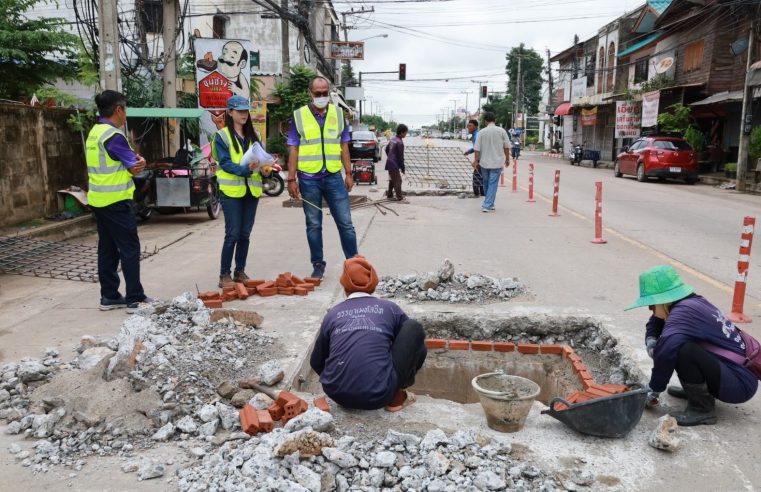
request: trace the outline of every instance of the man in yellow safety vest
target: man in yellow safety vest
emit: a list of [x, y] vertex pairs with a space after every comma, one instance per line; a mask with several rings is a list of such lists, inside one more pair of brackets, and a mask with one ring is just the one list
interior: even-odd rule
[[[129, 144], [125, 134], [120, 129], [126, 124], [126, 97], [119, 92], [107, 90], [94, 97], [100, 117], [89, 133], [86, 143], [86, 159], [88, 171], [88, 202], [95, 215], [98, 234], [98, 273], [101, 290], [100, 310], [104, 311], [126, 307], [128, 314], [136, 311], [140, 303], [153, 301], [145, 295], [140, 279], [140, 246], [133, 200], [134, 186], [132, 177], [145, 169], [145, 159], [135, 153]], [[120, 280], [117, 272], [120, 261], [126, 285], [126, 297], [119, 293]]]
[[[327, 203], [336, 224], [345, 258], [352, 258], [358, 254], [356, 234], [351, 218], [349, 196], [353, 183], [348, 145], [351, 139], [349, 127], [340, 108], [330, 102], [330, 83], [323, 77], [316, 77], [309, 83], [309, 94], [313, 101], [294, 112], [287, 141], [289, 149], [288, 170], [288, 192], [292, 198], [303, 197], [303, 208], [305, 216], [307, 237], [313, 268], [312, 277], [323, 278], [326, 264], [323, 255], [322, 220], [322, 206], [323, 200]], [[342, 168], [345, 174], [343, 179], [341, 173]]]

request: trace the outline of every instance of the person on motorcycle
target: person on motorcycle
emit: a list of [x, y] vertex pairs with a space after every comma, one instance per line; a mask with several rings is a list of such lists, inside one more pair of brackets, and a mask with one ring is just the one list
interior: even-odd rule
[[[126, 307], [129, 313], [136, 311], [141, 302], [149, 303], [154, 300], [145, 295], [140, 279], [140, 247], [133, 198], [135, 189], [132, 177], [144, 171], [146, 160], [134, 152], [121, 128], [126, 124], [126, 97], [121, 93], [111, 90], [106, 90], [94, 97], [100, 118], [89, 132], [86, 144], [86, 159], [88, 171], [88, 204], [92, 208], [96, 221], [98, 236], [98, 249], [97, 262], [101, 296], [99, 310], [104, 311]], [[126, 286], [126, 297], [119, 293], [118, 267], [120, 263]]]
[[[264, 168], [259, 169], [259, 162], [254, 162], [249, 165], [241, 165], [241, 159], [248, 148], [259, 140], [252, 123], [249, 102], [244, 96], [234, 95], [228, 99], [225, 117], [225, 126], [216, 133], [212, 142], [212, 155], [219, 165], [216, 174], [225, 221], [225, 235], [222, 248], [219, 284], [219, 288], [232, 287], [236, 283], [245, 283], [249, 278], [245, 272], [248, 251], [259, 198], [262, 192], [262, 175], [269, 172]], [[235, 261], [234, 273], [231, 277], [231, 267], [234, 255]]]

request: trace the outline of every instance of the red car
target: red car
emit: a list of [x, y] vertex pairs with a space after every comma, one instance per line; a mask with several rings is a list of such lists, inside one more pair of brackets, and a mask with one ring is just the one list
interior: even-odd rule
[[698, 181], [698, 169], [697, 154], [684, 139], [675, 137], [650, 136], [640, 138], [633, 142], [631, 146], [617, 156], [614, 166], [614, 177], [620, 177], [625, 174], [636, 176], [638, 181], [643, 182], [652, 176], [662, 180], [669, 178], [683, 179], [686, 183], [691, 185]]

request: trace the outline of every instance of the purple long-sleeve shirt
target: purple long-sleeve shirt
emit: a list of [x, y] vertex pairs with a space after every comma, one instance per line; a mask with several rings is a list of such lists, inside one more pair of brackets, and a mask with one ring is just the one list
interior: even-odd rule
[[404, 145], [403, 140], [396, 135], [394, 135], [389, 142], [386, 149], [387, 157], [385, 168], [385, 170], [396, 170], [405, 171], [404, 156]]
[[[692, 295], [673, 304], [665, 322], [653, 316], [648, 322], [646, 336], [657, 336], [657, 343], [654, 350], [653, 367], [649, 386], [654, 391], [661, 392], [665, 389], [676, 367], [679, 350], [684, 343], [691, 341], [697, 343], [706, 342], [724, 349], [743, 355], [745, 354], [745, 346], [735, 326], [728, 320], [723, 312], [699, 295]], [[719, 400], [729, 403], [743, 403], [754, 395], [758, 386], [758, 381], [754, 373], [748, 369], [717, 355], [716, 356], [721, 365], [721, 378]]]
[[323, 389], [327, 395], [342, 406], [359, 409], [377, 409], [389, 404], [397, 389], [397, 378], [392, 359], [391, 347], [403, 324], [408, 318], [399, 306], [390, 301], [369, 296], [355, 297], [356, 294], [330, 309], [323, 320], [310, 360], [311, 367], [319, 374]]
[[[296, 127], [295, 122], [292, 117], [290, 124], [287, 140], [287, 145], [298, 147], [300, 144], [300, 136]], [[312, 174], [298, 171], [298, 175], [300, 179], [320, 179], [328, 174], [327, 170], [324, 166], [320, 172]], [[317, 111], [311, 103], [307, 105], [316, 119], [322, 131], [327, 114], [327, 110], [322, 114]], [[350, 124], [345, 119], [344, 124], [344, 129], [341, 135], [340, 142], [343, 144], [351, 141]]]
[[[114, 160], [119, 161], [128, 169], [134, 166], [138, 159], [136, 153], [132, 150], [123, 134], [116, 134], [105, 142], [104, 147], [110, 158]], [[103, 124], [107, 124], [115, 128], [118, 128], [106, 118], [99, 118], [98, 123]]]

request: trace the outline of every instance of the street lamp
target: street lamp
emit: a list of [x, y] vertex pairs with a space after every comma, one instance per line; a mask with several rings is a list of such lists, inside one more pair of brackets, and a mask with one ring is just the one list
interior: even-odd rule
[[388, 34], [378, 34], [380, 35], [375, 35], [370, 37], [358, 40], [355, 41], [359, 42], [366, 41], [370, 39], [382, 37], [383, 38], [387, 38], [388, 36]]

